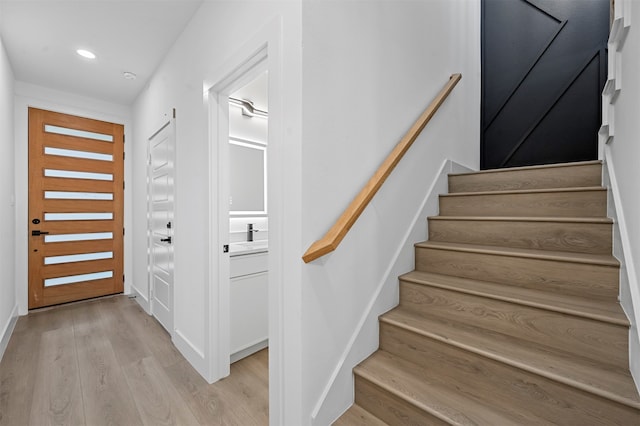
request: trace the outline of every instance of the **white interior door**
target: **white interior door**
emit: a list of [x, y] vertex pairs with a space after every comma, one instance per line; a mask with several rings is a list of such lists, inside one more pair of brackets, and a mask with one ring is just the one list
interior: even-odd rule
[[150, 258], [150, 298], [151, 312], [169, 333], [173, 336], [173, 318], [174, 264], [173, 258], [174, 206], [174, 163], [175, 141], [172, 121], [167, 121], [162, 127], [149, 138], [148, 189], [149, 210], [148, 221], [148, 246]]

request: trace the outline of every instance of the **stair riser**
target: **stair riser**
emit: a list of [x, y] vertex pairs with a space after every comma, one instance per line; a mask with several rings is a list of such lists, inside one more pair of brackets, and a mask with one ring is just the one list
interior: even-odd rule
[[623, 368], [628, 367], [628, 327], [598, 321], [520, 305], [512, 303], [409, 282], [401, 282], [400, 293], [400, 306], [430, 316], [468, 324], [488, 330], [561, 350], [585, 358]]
[[618, 294], [618, 279], [619, 271], [618, 267], [506, 256], [489, 254], [416, 247], [416, 270], [423, 271], [525, 287], [551, 291], [567, 295], [585, 296], [603, 299], [616, 299]]
[[356, 374], [355, 377], [355, 403], [390, 425], [423, 425], [448, 426], [448, 423], [426, 412], [365, 379]]
[[589, 190], [582, 191], [531, 193], [487, 194], [471, 195], [441, 195], [439, 199], [440, 210], [439, 214], [443, 216], [509, 216], [532, 217], [606, 217], [606, 190]]
[[[383, 322], [380, 328], [380, 348], [421, 366], [420, 374], [428, 377], [432, 375], [448, 381], [451, 386], [459, 387], [461, 391], [485, 402], [488, 407], [494, 406], [498, 402], [513, 407], [522, 417], [520, 424], [537, 424], [536, 418], [545, 418], [551, 423], [556, 424], [563, 419], [571, 424], [634, 424], [638, 417], [638, 411], [618, 403], [555, 381], [484, 357], [453, 346]], [[528, 417], [530, 413], [536, 417]]]
[[479, 244], [496, 246], [596, 254], [610, 254], [612, 249], [612, 225], [605, 223], [574, 223], [553, 222], [482, 220], [455, 220], [429, 219], [429, 240], [434, 241], [473, 244]]
[[521, 170], [516, 170], [474, 174], [456, 175], [449, 176], [449, 193], [464, 192], [497, 191], [508, 190], [561, 188], [578, 187], [601, 186], [602, 164], [585, 164], [572, 166]]

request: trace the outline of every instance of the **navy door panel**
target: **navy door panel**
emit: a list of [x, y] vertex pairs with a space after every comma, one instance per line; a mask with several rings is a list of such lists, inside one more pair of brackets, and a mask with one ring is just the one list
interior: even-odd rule
[[597, 159], [597, 134], [601, 121], [601, 94], [606, 78], [606, 46], [609, 30], [609, 0], [482, 0], [482, 114], [481, 165], [483, 169]]

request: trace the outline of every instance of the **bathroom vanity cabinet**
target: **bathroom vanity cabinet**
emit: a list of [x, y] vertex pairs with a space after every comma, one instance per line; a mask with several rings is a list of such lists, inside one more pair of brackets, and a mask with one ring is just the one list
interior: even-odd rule
[[232, 363], [268, 346], [268, 251], [255, 252], [255, 250], [249, 250], [232, 252], [230, 259], [230, 350]]

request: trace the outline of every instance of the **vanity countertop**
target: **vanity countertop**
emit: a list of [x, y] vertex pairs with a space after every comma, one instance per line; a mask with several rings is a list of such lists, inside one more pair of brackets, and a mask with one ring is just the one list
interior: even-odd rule
[[229, 245], [229, 253], [231, 257], [238, 256], [268, 252], [268, 240], [256, 240], [258, 241], [249, 242], [245, 241], [241, 242], [231, 243]]

